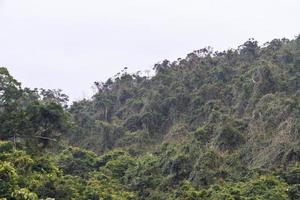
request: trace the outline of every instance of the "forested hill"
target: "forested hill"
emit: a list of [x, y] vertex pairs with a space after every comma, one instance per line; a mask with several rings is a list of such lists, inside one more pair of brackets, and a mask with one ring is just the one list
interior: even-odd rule
[[203, 143], [205, 147], [227, 155], [234, 153], [238, 154], [246, 165], [252, 167], [268, 167], [284, 164], [299, 158], [300, 154], [297, 154], [299, 121], [300, 73], [300, 53], [299, 48], [300, 42], [299, 38], [295, 40], [274, 40], [261, 47], [253, 40], [247, 41], [237, 49], [220, 52], [214, 52], [209, 48], [205, 48], [190, 54], [185, 58], [172, 62], [166, 60], [154, 66], [156, 74], [153, 78], [142, 77], [137, 74], [129, 74], [124, 71], [116, 77], [104, 83], [95, 82], [99, 92], [90, 100], [84, 100], [73, 104], [70, 110], [76, 125], [76, 131], [72, 134], [71, 144], [91, 149], [99, 153], [118, 147], [123, 147], [136, 154], [160, 144], [191, 144], [193, 140]]
[[94, 82], [97, 92], [92, 98], [76, 102], [68, 107], [66, 103], [68, 97], [59, 90], [51, 90], [22, 88], [21, 84], [11, 76], [6, 68], [0, 68], [0, 198], [23, 200], [30, 200], [51, 198], [62, 199], [120, 200], [125, 199], [168, 200], [248, 200], [252, 199], [277, 200], [300, 200], [300, 36], [293, 39], [275, 39], [261, 46], [253, 38], [247, 41], [236, 49], [219, 52], [206, 48], [188, 54], [186, 58], [171, 62], [166, 60], [153, 66], [156, 74], [151, 77], [128, 73], [125, 68], [122, 72], [104, 82]]

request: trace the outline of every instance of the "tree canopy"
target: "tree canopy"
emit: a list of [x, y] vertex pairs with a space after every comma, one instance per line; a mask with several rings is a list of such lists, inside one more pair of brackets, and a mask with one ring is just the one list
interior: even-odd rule
[[220, 200], [250, 200], [254, 199], [277, 200], [300, 200], [300, 125], [300, 36], [293, 39], [275, 39], [263, 45], [259, 45], [254, 39], [250, 39], [236, 49], [218, 52], [209, 47], [192, 52], [184, 58], [172, 62], [167, 60], [154, 65], [155, 75], [151, 77], [128, 73], [126, 68], [120, 73], [104, 82], [93, 82], [98, 90], [91, 99], [84, 99], [68, 105], [68, 97], [59, 90], [37, 89], [25, 88], [11, 76], [6, 68], [0, 68], [0, 199], [17, 200], [55, 199], [60, 200], [72, 199], [107, 200]]

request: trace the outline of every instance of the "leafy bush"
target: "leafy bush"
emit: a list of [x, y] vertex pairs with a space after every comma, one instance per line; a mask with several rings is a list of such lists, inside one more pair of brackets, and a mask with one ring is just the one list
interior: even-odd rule
[[5, 198], [6, 198], [10, 197], [11, 193], [17, 188], [17, 176], [15, 168], [13, 167], [11, 163], [7, 162], [4, 162], [0, 161], [0, 197]]
[[234, 149], [245, 142], [245, 140], [241, 133], [236, 129], [228, 125], [225, 125], [219, 132], [219, 134], [216, 139], [216, 143], [219, 149], [223, 151], [228, 150], [232, 150]]

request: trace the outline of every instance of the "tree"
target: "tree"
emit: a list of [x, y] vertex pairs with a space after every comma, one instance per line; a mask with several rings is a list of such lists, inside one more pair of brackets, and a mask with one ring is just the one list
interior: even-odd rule
[[18, 138], [19, 138], [25, 141], [28, 140], [32, 141], [36, 140], [44, 147], [51, 141], [57, 141], [56, 139], [65, 131], [69, 128], [70, 124], [69, 118], [62, 106], [66, 101], [67, 96], [60, 94], [60, 90], [56, 91], [46, 90], [41, 90], [41, 96], [36, 89], [32, 90], [28, 88], [22, 89], [21, 84], [14, 79], [9, 73], [6, 68], [0, 68], [0, 139], [9, 139], [13, 140], [15, 145]]

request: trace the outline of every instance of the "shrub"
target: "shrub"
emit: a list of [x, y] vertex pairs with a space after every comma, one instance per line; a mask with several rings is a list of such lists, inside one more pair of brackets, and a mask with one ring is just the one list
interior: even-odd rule
[[17, 190], [13, 192], [12, 197], [16, 200], [38, 200], [38, 198], [37, 194], [30, 192], [27, 188], [24, 188]]
[[13, 143], [8, 141], [0, 141], [0, 153], [8, 152], [12, 152], [14, 148]]
[[201, 143], [205, 144], [209, 141], [210, 137], [209, 132], [207, 130], [206, 131], [204, 127], [200, 127], [194, 132], [194, 136], [196, 140], [201, 142]]
[[224, 151], [228, 150], [232, 150], [234, 149], [245, 142], [245, 140], [242, 134], [236, 129], [228, 125], [226, 125], [220, 130], [218, 135], [216, 139], [216, 143], [220, 150]]
[[4, 197], [9, 197], [13, 191], [17, 188], [17, 174], [15, 169], [12, 165], [12, 164], [8, 162], [4, 162], [0, 161], [0, 197], [6, 198]]
[[287, 170], [284, 174], [284, 178], [288, 184], [300, 184], [300, 166], [298, 165], [294, 165], [296, 166], [292, 166], [287, 169]]

